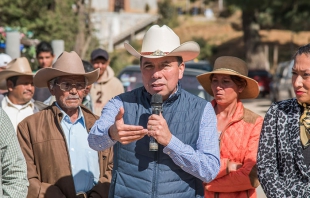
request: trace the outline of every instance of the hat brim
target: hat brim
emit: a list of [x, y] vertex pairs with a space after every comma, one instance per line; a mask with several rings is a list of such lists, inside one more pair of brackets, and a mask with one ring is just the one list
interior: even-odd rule
[[35, 74], [28, 72], [24, 73], [20, 72], [5, 70], [0, 72], [0, 89], [5, 90], [3, 89], [7, 89], [6, 81], [8, 77], [9, 78], [15, 76], [32, 76]]
[[135, 50], [130, 44], [126, 43], [124, 43], [124, 46], [128, 52], [134, 56], [139, 59], [142, 56], [148, 58], [159, 58], [169, 56], [178, 56], [182, 57], [184, 62], [191, 60], [192, 60], [198, 56], [200, 52], [200, 48], [198, 44], [197, 43], [192, 41], [189, 41], [182, 44], [181, 45], [170, 52], [163, 56], [145, 55], [143, 55]]
[[87, 80], [88, 84], [88, 85], [92, 84], [98, 80], [100, 70], [99, 68], [91, 72], [85, 73], [71, 73], [65, 72], [61, 70], [53, 68], [41, 68], [34, 76], [34, 85], [37, 87], [47, 87], [47, 82], [57, 77], [66, 76], [78, 75], [85, 76]]
[[259, 86], [257, 82], [253, 79], [235, 72], [227, 70], [222, 70], [220, 69], [218, 70], [206, 73], [199, 75], [196, 77], [199, 82], [208, 93], [212, 96], [214, 96], [211, 87], [211, 81], [210, 76], [213, 74], [222, 74], [239, 76], [247, 81], [247, 85], [239, 96], [239, 99], [252, 99], [256, 98], [259, 94]]

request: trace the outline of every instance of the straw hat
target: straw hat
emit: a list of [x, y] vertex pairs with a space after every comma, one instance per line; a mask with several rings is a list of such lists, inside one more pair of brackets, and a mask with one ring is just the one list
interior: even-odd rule
[[233, 75], [238, 76], [246, 80], [247, 84], [247, 85], [239, 96], [240, 99], [247, 99], [256, 98], [259, 94], [259, 87], [257, 82], [253, 79], [248, 77], [248, 69], [246, 63], [242, 60], [236, 57], [228, 56], [223, 56], [218, 58], [217, 58], [214, 65], [213, 71], [203, 74], [197, 76], [197, 78], [199, 82], [208, 93], [213, 96], [213, 93], [211, 87], [211, 81], [210, 76], [213, 74], [222, 74]]
[[6, 69], [0, 72], [0, 89], [7, 89], [6, 83], [6, 79], [11, 78], [9, 77], [25, 75], [33, 76], [33, 73], [27, 58], [23, 57], [19, 57], [21, 58], [16, 58], [12, 60], [12, 61], [8, 63]]
[[80, 75], [85, 76], [87, 80], [89, 85], [93, 83], [98, 79], [99, 73], [99, 68], [91, 72], [86, 73], [84, 69], [83, 64], [81, 59], [76, 52], [72, 51], [70, 53], [65, 51], [58, 57], [58, 58], [51, 68], [43, 68], [41, 69], [35, 74], [34, 79], [34, 85], [37, 87], [47, 87], [47, 82], [56, 77], [71, 75]]
[[130, 44], [126, 43], [124, 45], [127, 51], [135, 57], [140, 58], [141, 56], [149, 58], [158, 58], [168, 56], [178, 56], [182, 57], [184, 62], [191, 60], [195, 58], [199, 55], [200, 49], [199, 45], [195, 41], [191, 41], [180, 44], [180, 40], [178, 36], [168, 26], [164, 25], [161, 27], [157, 25], [153, 25], [146, 33], [143, 39], [141, 53], [137, 52]]

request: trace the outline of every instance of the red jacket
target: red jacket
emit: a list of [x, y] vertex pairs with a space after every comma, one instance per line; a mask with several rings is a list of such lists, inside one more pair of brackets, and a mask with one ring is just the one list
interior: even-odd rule
[[[256, 198], [256, 193], [255, 189], [259, 184], [257, 176], [256, 160], [260, 133], [263, 121], [262, 117], [243, 107], [242, 102], [238, 101], [236, 110], [231, 120], [226, 128], [222, 132], [219, 139], [220, 143], [220, 157], [221, 165], [219, 173], [215, 179], [209, 183], [205, 183], [205, 197], [234, 198], [240, 198], [247, 197]], [[227, 160], [244, 164], [238, 170], [227, 173]], [[216, 103], [214, 99], [212, 102], [213, 108]]]

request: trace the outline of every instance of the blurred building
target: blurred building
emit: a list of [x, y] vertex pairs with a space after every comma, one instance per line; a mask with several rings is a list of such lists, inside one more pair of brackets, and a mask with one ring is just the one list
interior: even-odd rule
[[108, 49], [110, 51], [117, 47], [122, 46], [123, 42], [131, 40], [141, 36], [146, 27], [153, 23], [157, 21], [158, 17], [157, 12], [157, 0], [92, 0], [92, 4], [93, 12], [91, 18], [93, 25], [95, 29], [95, 35], [98, 39], [101, 47]]

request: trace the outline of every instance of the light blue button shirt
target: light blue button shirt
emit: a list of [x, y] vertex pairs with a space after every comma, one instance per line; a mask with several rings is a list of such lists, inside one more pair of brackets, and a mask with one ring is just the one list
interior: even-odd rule
[[99, 166], [98, 153], [89, 147], [87, 139], [88, 138], [88, 134], [86, 129], [84, 116], [79, 106], [79, 115], [77, 120], [73, 124], [71, 121], [69, 116], [61, 109], [56, 102], [57, 107], [60, 109], [64, 116], [61, 121], [61, 125], [63, 129], [65, 136], [70, 158], [72, 173], [73, 178], [75, 187], [77, 193], [80, 192], [86, 192], [92, 189], [93, 186], [97, 184], [100, 175]]

